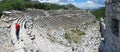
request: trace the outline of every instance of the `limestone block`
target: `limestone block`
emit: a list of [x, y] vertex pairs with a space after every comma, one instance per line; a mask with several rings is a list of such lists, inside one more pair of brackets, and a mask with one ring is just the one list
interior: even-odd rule
[[26, 51], [22, 48], [20, 49], [13, 51], [15, 52], [24, 52]]
[[29, 30], [27, 33], [29, 35], [31, 35], [32, 31]]
[[10, 28], [12, 26], [9, 24], [8, 23], [7, 28]]
[[32, 41], [33, 40], [35, 39], [35, 35], [34, 35], [30, 37]]

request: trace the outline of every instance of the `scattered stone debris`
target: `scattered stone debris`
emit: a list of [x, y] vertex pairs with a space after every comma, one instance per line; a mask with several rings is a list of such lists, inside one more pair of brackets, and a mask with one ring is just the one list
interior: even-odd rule
[[[96, 50], [99, 46], [100, 41], [99, 38], [100, 33], [99, 30], [99, 22], [94, 23], [95, 18], [90, 12], [86, 14], [85, 11], [81, 10], [50, 10], [46, 11], [37, 9], [30, 9], [26, 11], [18, 11], [14, 10], [9, 12], [10, 11], [5, 12], [6, 14], [7, 15], [3, 15], [0, 20], [0, 52], [9, 52], [9, 48], [11, 48], [12, 52], [73, 52], [71, 51], [78, 52], [88, 52]], [[82, 39], [77, 41], [81, 41], [78, 43], [69, 43], [68, 40], [66, 40], [64, 36], [65, 32], [70, 31], [70, 30], [75, 28], [77, 27], [86, 33], [86, 35], [84, 35], [80, 38]], [[20, 40], [17, 41], [15, 32], [15, 24], [16, 22], [20, 24], [21, 26], [20, 33]], [[5, 50], [7, 51], [4, 51]]]

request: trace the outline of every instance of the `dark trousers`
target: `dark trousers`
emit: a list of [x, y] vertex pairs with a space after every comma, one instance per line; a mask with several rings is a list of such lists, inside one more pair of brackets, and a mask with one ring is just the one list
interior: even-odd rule
[[16, 30], [16, 35], [18, 41], [19, 39], [19, 30]]

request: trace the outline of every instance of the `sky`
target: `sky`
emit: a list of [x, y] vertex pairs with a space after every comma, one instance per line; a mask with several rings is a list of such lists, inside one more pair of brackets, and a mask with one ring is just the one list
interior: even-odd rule
[[54, 3], [62, 5], [65, 4], [72, 4], [76, 7], [83, 9], [93, 9], [103, 7], [105, 6], [104, 2], [106, 1], [104, 0], [38, 0], [42, 3], [46, 2], [49, 3]]

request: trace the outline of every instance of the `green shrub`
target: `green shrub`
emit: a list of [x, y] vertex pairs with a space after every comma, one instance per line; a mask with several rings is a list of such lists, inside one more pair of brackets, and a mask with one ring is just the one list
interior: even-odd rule
[[71, 30], [72, 32], [77, 33], [78, 33], [79, 36], [83, 35], [87, 34], [86, 33], [76, 28], [75, 30]]
[[65, 33], [65, 38], [70, 40], [71, 38], [69, 33]]
[[[64, 35], [66, 39], [67, 39], [69, 43], [73, 42], [76, 43], [80, 42], [81, 36], [86, 34], [86, 33], [76, 28], [75, 30], [70, 30], [72, 31], [68, 33], [67, 31]], [[74, 33], [77, 33], [78, 36], [76, 37], [75, 38]]]
[[87, 34], [86, 33], [80, 30], [77, 30], [77, 32], [79, 36], [83, 35]]

